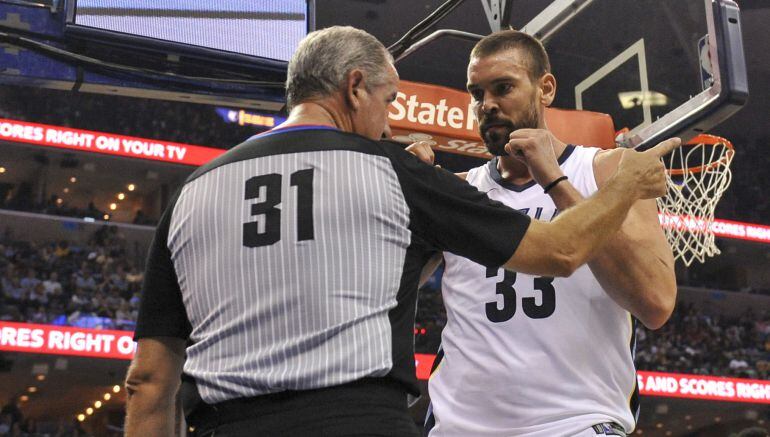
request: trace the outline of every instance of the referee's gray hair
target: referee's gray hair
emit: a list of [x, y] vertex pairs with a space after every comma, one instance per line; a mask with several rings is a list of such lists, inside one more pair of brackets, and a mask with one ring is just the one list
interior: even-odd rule
[[341, 89], [349, 73], [355, 69], [361, 69], [366, 75], [368, 85], [379, 85], [387, 81], [387, 65], [393, 62], [393, 58], [380, 41], [365, 31], [348, 26], [334, 26], [313, 32], [301, 41], [288, 66], [286, 89], [287, 107], [290, 111], [296, 105], [311, 98], [326, 97]]

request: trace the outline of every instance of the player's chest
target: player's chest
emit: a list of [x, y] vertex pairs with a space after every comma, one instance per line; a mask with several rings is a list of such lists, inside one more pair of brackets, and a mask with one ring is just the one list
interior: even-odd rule
[[498, 186], [487, 186], [481, 191], [485, 191], [490, 199], [498, 201], [511, 208], [519, 211], [537, 220], [551, 221], [559, 212], [550, 196], [542, 192], [542, 188], [538, 186], [534, 186], [519, 192]]

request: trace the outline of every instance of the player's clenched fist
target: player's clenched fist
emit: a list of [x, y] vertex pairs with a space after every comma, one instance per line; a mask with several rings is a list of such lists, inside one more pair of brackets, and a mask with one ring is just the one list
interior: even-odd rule
[[677, 138], [671, 138], [644, 152], [639, 152], [629, 149], [624, 150], [618, 166], [617, 177], [630, 179], [629, 184], [638, 199], [652, 199], [665, 195], [667, 190], [666, 184], [665, 167], [660, 159], [681, 145], [681, 140]]
[[545, 129], [519, 129], [512, 132], [509, 137], [509, 141], [505, 148], [506, 152], [510, 155], [518, 159], [527, 165], [534, 180], [542, 186], [544, 186], [563, 175], [558, 163], [553, 146], [554, 140], [552, 133]]

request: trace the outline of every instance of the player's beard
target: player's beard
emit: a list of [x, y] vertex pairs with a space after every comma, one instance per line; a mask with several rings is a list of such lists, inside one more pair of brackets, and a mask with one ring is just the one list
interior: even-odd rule
[[497, 156], [506, 156], [505, 146], [509, 141], [510, 134], [516, 130], [527, 128], [534, 129], [538, 127], [538, 116], [535, 105], [531, 105], [526, 113], [521, 116], [518, 120], [514, 121], [494, 116], [495, 117], [485, 118], [480, 125], [480, 133], [483, 141], [486, 147], [491, 154]]

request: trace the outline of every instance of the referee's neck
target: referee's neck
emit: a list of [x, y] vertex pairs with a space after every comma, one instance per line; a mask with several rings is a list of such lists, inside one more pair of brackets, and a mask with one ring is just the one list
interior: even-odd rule
[[317, 125], [334, 127], [344, 131], [352, 132], [352, 126], [351, 118], [346, 110], [341, 110], [341, 105], [332, 98], [320, 100], [303, 102], [295, 106], [291, 111], [286, 121], [280, 127], [286, 127], [298, 125]]

